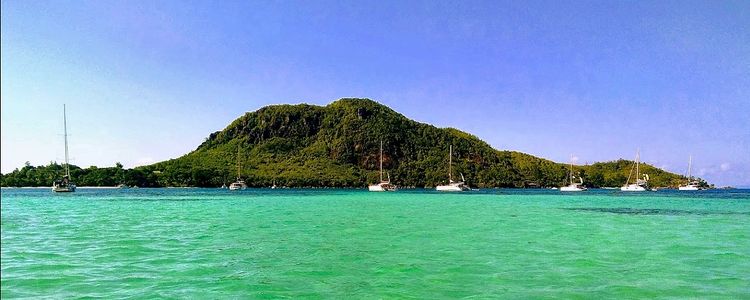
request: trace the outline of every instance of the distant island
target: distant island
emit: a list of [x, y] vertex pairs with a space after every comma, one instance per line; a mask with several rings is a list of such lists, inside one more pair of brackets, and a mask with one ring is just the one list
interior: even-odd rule
[[[247, 113], [235, 120], [223, 130], [211, 133], [197, 149], [178, 158], [125, 170], [121, 164], [107, 168], [71, 166], [71, 177], [80, 186], [114, 186], [119, 185], [147, 187], [219, 187], [235, 180], [237, 155], [242, 155], [242, 176], [250, 187], [282, 186], [291, 187], [363, 187], [378, 180], [379, 152], [380, 141], [383, 141], [384, 166], [393, 182], [402, 187], [432, 187], [447, 181], [449, 145], [453, 146], [453, 174], [463, 174], [470, 186], [481, 188], [503, 187], [524, 188], [558, 187], [566, 183], [569, 166], [519, 152], [497, 150], [473, 135], [453, 128], [440, 128], [411, 120], [389, 108], [372, 100], [344, 98], [325, 106], [303, 104], [295, 105], [272, 105]], [[587, 187], [620, 187], [627, 180], [633, 161], [620, 159], [616, 161], [595, 163], [591, 165], [574, 166], [574, 172], [583, 178]], [[49, 186], [62, 172], [62, 165], [52, 162], [46, 166], [32, 166], [28, 164], [7, 174], [0, 174], [0, 183], [3, 187], [22, 186]], [[657, 187], [675, 187], [685, 182], [686, 177], [641, 163], [641, 172], [650, 175], [649, 185]], [[710, 186], [703, 180], [699, 180], [702, 187]]]

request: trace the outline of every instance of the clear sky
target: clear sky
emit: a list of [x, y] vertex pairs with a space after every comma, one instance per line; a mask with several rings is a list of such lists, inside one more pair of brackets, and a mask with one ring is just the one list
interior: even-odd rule
[[689, 154], [694, 158], [694, 173], [718, 185], [750, 186], [750, 1], [314, 1], [48, 1], [2, 0], [2, 111], [2, 173], [7, 173], [28, 161], [35, 165], [63, 160], [62, 105], [67, 103], [72, 163], [82, 166], [111, 166], [118, 161], [129, 167], [175, 158], [196, 148], [213, 131], [220, 130], [242, 114], [270, 104], [303, 102], [323, 105], [342, 97], [367, 97], [380, 102], [413, 119], [442, 127], [453, 127], [473, 133], [496, 148], [521, 151], [563, 163], [573, 154], [579, 163], [633, 158], [638, 147], [644, 161], [677, 173], [686, 173]]

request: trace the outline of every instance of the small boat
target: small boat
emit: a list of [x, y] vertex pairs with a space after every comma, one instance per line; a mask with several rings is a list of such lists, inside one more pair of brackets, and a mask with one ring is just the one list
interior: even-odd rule
[[447, 185], [439, 185], [435, 187], [437, 191], [456, 192], [460, 192], [471, 189], [467, 186], [466, 186], [464, 182], [465, 180], [463, 174], [461, 174], [462, 182], [454, 182], [452, 179], [452, 144], [449, 151], [449, 173], [448, 171], [449, 179]]
[[692, 154], [689, 158], [688, 178], [686, 185], [680, 185], [677, 190], [684, 191], [696, 191], [701, 190], [703, 189], [699, 186], [699, 182], [695, 180], [693, 180], [691, 172], [692, 164]]
[[242, 146], [238, 145], [237, 164], [237, 180], [229, 185], [229, 190], [243, 190], [247, 188], [247, 186], [245, 182], [241, 178], [241, 170], [240, 151], [241, 147]]
[[[639, 167], [640, 159], [639, 149], [636, 155], [636, 159], [633, 166], [630, 171], [628, 179], [624, 186], [621, 187], [620, 190], [630, 192], [647, 191], [647, 184], [649, 177], [647, 174], [643, 174], [643, 178], [641, 180]], [[630, 184], [630, 179], [632, 178], [634, 169], [635, 171], [635, 182]]]
[[396, 191], [397, 187], [395, 185], [391, 184], [389, 174], [388, 175], [388, 180], [386, 181], [383, 180], [383, 143], [381, 140], [380, 147], [380, 182], [376, 184], [371, 185], [367, 186], [369, 191], [377, 192], [392, 191]]
[[567, 186], [560, 187], [559, 191], [564, 192], [574, 192], [585, 191], [588, 189], [587, 188], [583, 186], [583, 181], [580, 177], [580, 183], [572, 183]]
[[697, 183], [689, 183], [689, 184], [682, 186], [678, 187], [678, 190], [683, 191], [695, 191], [702, 190], [702, 188], [698, 187]]
[[67, 129], [66, 108], [64, 104], [63, 108], [64, 122], [64, 133], [65, 155], [65, 174], [62, 179], [53, 182], [52, 191], [57, 192], [75, 192], [76, 186], [71, 180], [70, 172], [69, 167], [69, 157], [67, 135]]
[[573, 174], [573, 170], [572, 155], [571, 158], [569, 175], [569, 179], [570, 183], [568, 186], [560, 187], [560, 191], [563, 192], [576, 192], [585, 191], [588, 189], [583, 186], [583, 181], [582, 177], [579, 177], [580, 183], [574, 183], [573, 180], [575, 176]]
[[230, 190], [243, 190], [247, 188], [247, 186], [243, 180], [239, 179], [238, 180], [230, 184], [229, 189]]
[[642, 191], [646, 191], [646, 188], [640, 185], [636, 184], [629, 184], [620, 188], [621, 191], [635, 192]]

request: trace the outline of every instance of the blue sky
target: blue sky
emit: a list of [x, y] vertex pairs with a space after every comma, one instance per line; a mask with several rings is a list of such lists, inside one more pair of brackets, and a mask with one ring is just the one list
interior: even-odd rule
[[242, 114], [270, 104], [303, 102], [324, 105], [341, 97], [367, 97], [383, 103], [413, 119], [442, 127], [453, 127], [473, 133], [496, 148], [520, 151], [565, 163], [573, 153], [579, 163], [633, 158], [638, 147], [644, 161], [677, 173], [686, 173], [688, 155], [694, 156], [694, 173], [720, 185], [750, 186], [750, 2], [741, 1], [347, 1], [164, 1], [2, 1], [2, 125], [2, 173], [8, 172], [28, 161], [35, 165], [63, 159], [61, 106], [67, 102], [72, 157], [78, 166], [111, 166], [118, 161], [130, 167], [177, 157], [194, 149], [211, 132], [220, 130]]

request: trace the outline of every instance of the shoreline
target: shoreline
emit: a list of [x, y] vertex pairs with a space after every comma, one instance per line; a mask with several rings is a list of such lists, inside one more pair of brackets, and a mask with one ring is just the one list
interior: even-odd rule
[[[107, 190], [114, 189], [128, 190], [133, 189], [226, 189], [228, 188], [214, 187], [128, 187], [106, 186], [78, 186], [77, 189], [103, 189]], [[280, 190], [298, 189], [303, 190], [336, 189], [344, 190], [351, 189], [362, 189], [367, 190], [367, 187], [327, 187], [323, 186], [317, 187], [277, 187], [275, 189]], [[542, 188], [528, 188], [506, 187], [488, 187], [476, 189], [479, 190], [499, 190], [503, 189], [514, 190], [556, 190], [558, 189]], [[51, 189], [51, 187], [43, 186], [41, 187], [0, 187], [0, 189]], [[398, 190], [419, 190], [421, 189], [430, 190], [434, 189], [434, 187], [399, 187]], [[705, 189], [702, 191], [719, 190], [741, 190], [750, 189], [750, 188], [733, 188], [712, 188]], [[619, 190], [619, 188], [607, 187], [602, 187], [598, 188], [588, 188], [591, 190]], [[248, 187], [247, 190], [273, 189], [270, 187]], [[658, 190], [663, 190], [668, 191], [673, 190], [677, 191], [677, 188], [660, 187]]]

